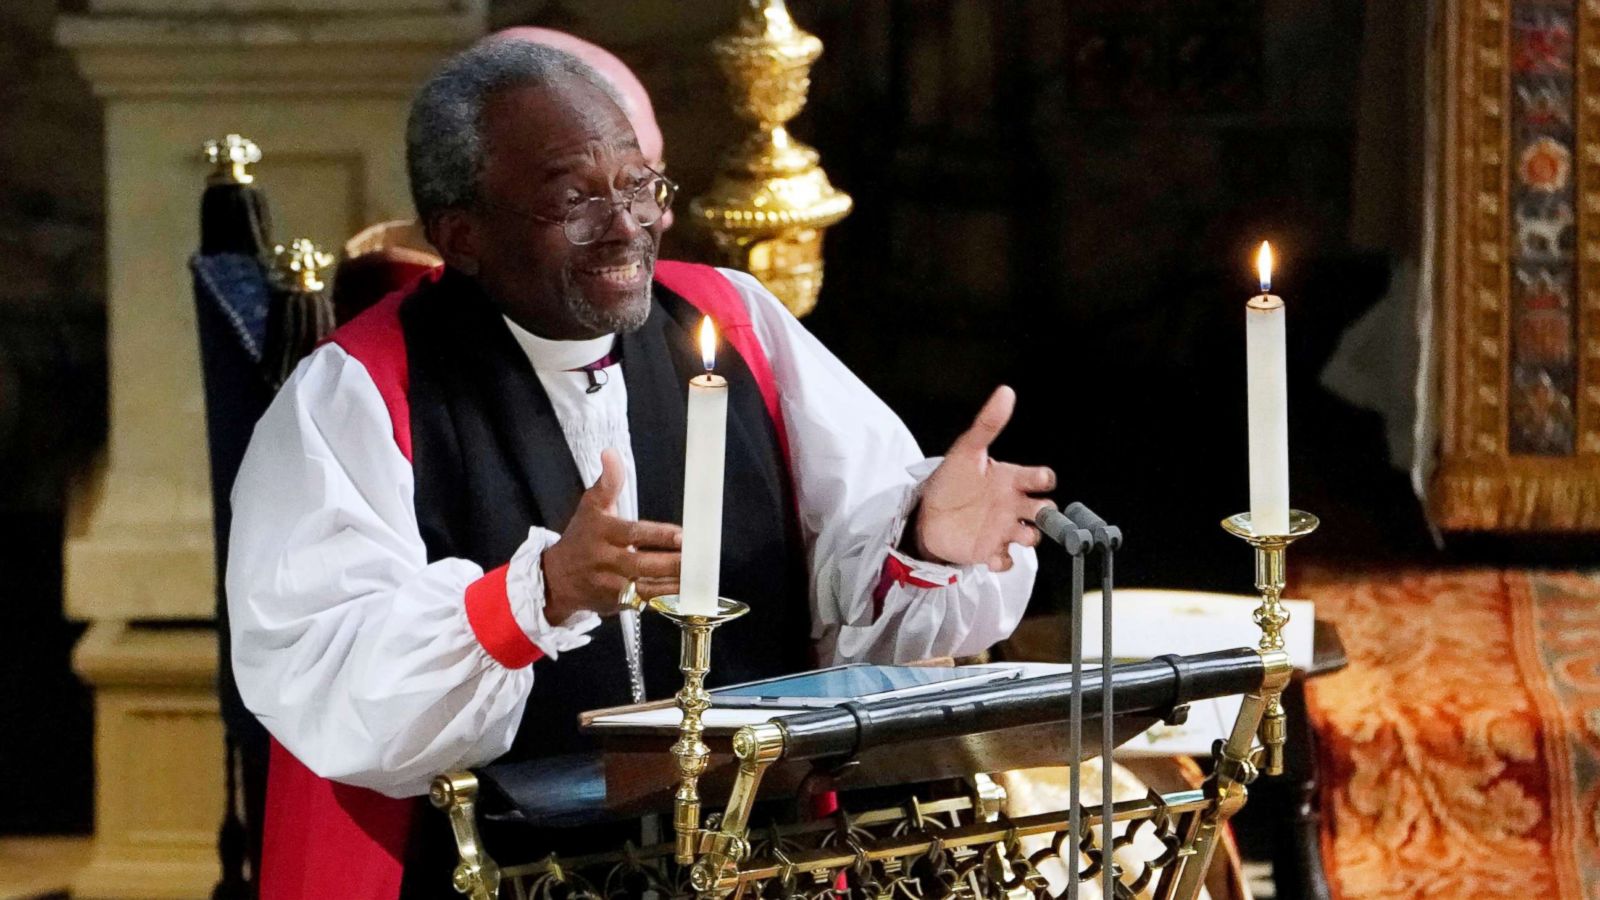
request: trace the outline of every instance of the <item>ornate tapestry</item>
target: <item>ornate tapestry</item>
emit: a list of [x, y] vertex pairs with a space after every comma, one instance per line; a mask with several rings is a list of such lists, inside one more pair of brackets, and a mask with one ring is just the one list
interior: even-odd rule
[[1330, 883], [1343, 900], [1387, 898], [1533, 898], [1600, 899], [1600, 580], [1582, 575], [1471, 570], [1459, 572], [1405, 572], [1349, 581], [1314, 575], [1301, 593], [1316, 599], [1318, 617], [1336, 622], [1351, 659], [1346, 671], [1308, 682], [1308, 703], [1321, 747], [1325, 855]]
[[1440, 468], [1432, 498], [1434, 519], [1444, 529], [1557, 531], [1600, 530], [1600, 224], [1600, 16], [1600, 6], [1575, 0], [1489, 0], [1481, 3], [1445, 4], [1442, 53], [1444, 84], [1440, 239], [1441, 355], [1444, 393]]
[[1512, 180], [1510, 202], [1515, 231], [1510, 250], [1512, 264], [1510, 448], [1513, 453], [1563, 456], [1575, 450], [1574, 288], [1577, 282], [1573, 226], [1576, 220], [1576, 194], [1573, 164], [1575, 133], [1573, 126], [1575, 1], [1552, 3], [1520, 3], [1513, 6], [1511, 85], [1514, 97], [1511, 109]]

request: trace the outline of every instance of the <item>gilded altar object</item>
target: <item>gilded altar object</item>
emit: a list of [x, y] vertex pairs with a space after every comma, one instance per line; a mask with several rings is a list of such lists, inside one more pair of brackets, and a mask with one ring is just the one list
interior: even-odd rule
[[724, 264], [753, 273], [798, 317], [814, 308], [823, 279], [822, 241], [825, 229], [843, 219], [851, 211], [852, 199], [831, 185], [814, 149], [790, 136], [785, 124], [801, 111], [808, 96], [810, 68], [822, 51], [822, 41], [796, 26], [782, 0], [745, 0], [735, 32], [713, 42], [712, 51], [729, 82], [732, 103], [737, 117], [753, 125], [753, 131], [729, 152], [707, 193], [691, 201], [689, 214], [709, 232]]
[[1578, 0], [1489, 0], [1444, 7], [1439, 50], [1443, 109], [1438, 182], [1432, 201], [1441, 212], [1438, 241], [1439, 357], [1442, 376], [1440, 463], [1430, 499], [1432, 519], [1446, 531], [1600, 531], [1600, 217], [1600, 48], [1600, 5]]

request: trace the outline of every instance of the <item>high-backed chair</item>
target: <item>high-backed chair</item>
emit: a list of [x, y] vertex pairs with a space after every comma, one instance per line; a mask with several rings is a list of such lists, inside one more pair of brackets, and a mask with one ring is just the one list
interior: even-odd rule
[[201, 199], [201, 246], [191, 261], [204, 386], [213, 505], [219, 650], [218, 691], [227, 744], [228, 809], [218, 838], [223, 874], [214, 896], [218, 898], [252, 898], [251, 873], [259, 872], [269, 739], [262, 725], [243, 705], [232, 671], [224, 574], [231, 518], [230, 493], [255, 424], [296, 362], [332, 329], [332, 309], [317, 276], [328, 260], [303, 240], [283, 249], [272, 242], [267, 202], [246, 168], [261, 157], [258, 149], [246, 139], [233, 135], [207, 145], [208, 158], [215, 166]]

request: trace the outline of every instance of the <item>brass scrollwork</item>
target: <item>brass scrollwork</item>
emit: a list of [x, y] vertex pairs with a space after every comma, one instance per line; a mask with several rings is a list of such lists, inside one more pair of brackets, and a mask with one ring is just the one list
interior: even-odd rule
[[458, 772], [439, 776], [430, 784], [429, 798], [432, 805], [447, 812], [456, 842], [459, 862], [451, 876], [455, 890], [473, 900], [497, 900], [501, 878], [500, 869], [484, 850], [476, 821], [477, 777], [469, 772]]
[[[1160, 900], [1182, 898], [1190, 863], [1202, 852], [1203, 822], [1220, 823], [1218, 797], [1235, 795], [1229, 779], [1213, 777], [1220, 786], [1117, 803], [1110, 838], [1100, 838], [1099, 810], [1083, 812], [1086, 836], [1077, 848], [1068, 847], [1069, 821], [1065, 811], [987, 822], [969, 798], [909, 801], [900, 807], [855, 814], [840, 813], [823, 820], [795, 825], [771, 825], [748, 834], [748, 855], [729, 864], [731, 874], [708, 889], [690, 881], [691, 867], [675, 863], [672, 844], [642, 849], [628, 844], [619, 852], [565, 860], [552, 855], [529, 866], [496, 870], [502, 881], [516, 886], [510, 896], [535, 900], [643, 900], [652, 895], [666, 900], [699, 900], [730, 895], [747, 900], [1057, 900], [1044, 867], [1058, 863], [1084, 881], [1095, 877], [1104, 863], [1100, 842], [1110, 843], [1119, 867], [1137, 875], [1119, 877], [1118, 897], [1131, 897], [1148, 890]], [[1147, 858], [1132, 855], [1138, 842], [1148, 846], [1153, 835], [1160, 849]], [[1045, 846], [1027, 854], [1024, 841], [1045, 838]]]

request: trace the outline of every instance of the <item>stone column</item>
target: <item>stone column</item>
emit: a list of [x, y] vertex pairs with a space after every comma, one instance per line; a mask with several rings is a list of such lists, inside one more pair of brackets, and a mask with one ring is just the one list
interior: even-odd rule
[[74, 496], [64, 563], [67, 613], [92, 625], [75, 654], [75, 668], [97, 691], [97, 830], [93, 860], [73, 886], [77, 897], [207, 897], [217, 876], [216, 831], [224, 807], [222, 734], [214, 693], [214, 579], [203, 399], [188, 261], [198, 244], [198, 203], [207, 170], [199, 152], [202, 142], [234, 131], [254, 139], [266, 158], [254, 171], [271, 204], [277, 240], [305, 237], [334, 248], [367, 223], [411, 214], [403, 166], [403, 126], [410, 95], [433, 66], [483, 33], [484, 0], [90, 0], [86, 14], [62, 17], [57, 33], [105, 105], [110, 430], [104, 458]]

